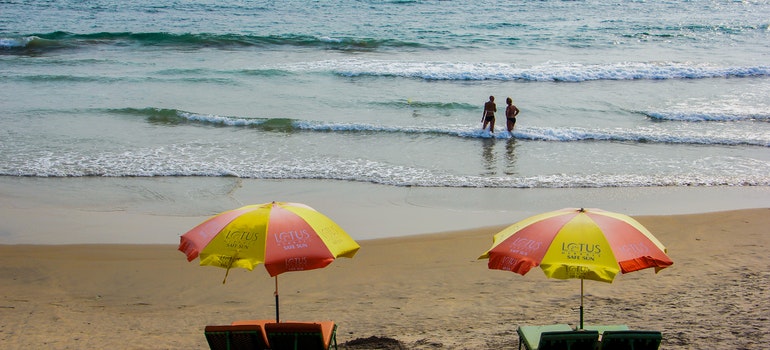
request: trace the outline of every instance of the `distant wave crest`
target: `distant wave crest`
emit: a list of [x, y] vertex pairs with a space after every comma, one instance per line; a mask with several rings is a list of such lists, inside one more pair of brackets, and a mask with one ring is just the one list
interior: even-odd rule
[[105, 32], [80, 34], [61, 31], [47, 33], [33, 34], [26, 36], [0, 38], [0, 48], [11, 50], [23, 50], [70, 47], [74, 48], [96, 45], [126, 45], [195, 48], [213, 47], [222, 49], [244, 47], [294, 46], [301, 47], [316, 47], [326, 49], [349, 51], [364, 51], [385, 48], [395, 48], [422, 47], [422, 44], [391, 39], [381, 39], [358, 37], [336, 37], [295, 34], [271, 35], [218, 34], [202, 33], [178, 33], [156, 32], [141, 33], [129, 32]]
[[645, 115], [655, 120], [670, 121], [703, 122], [716, 121], [716, 122], [725, 121], [770, 121], [770, 114], [761, 114], [763, 113], [751, 114], [725, 113], [705, 113], [683, 112], [649, 112]]
[[30, 36], [12, 37], [0, 37], [0, 53], [5, 52], [15, 53], [18, 52], [23, 53], [52, 51], [71, 47], [67, 43], [56, 40], [43, 37], [36, 35], [28, 35]]
[[[587, 64], [550, 62], [540, 65], [524, 68], [512, 64], [500, 63], [436, 62], [364, 61], [351, 60], [346, 62], [329, 62], [326, 68], [334, 70], [337, 74], [348, 77], [371, 76], [418, 78], [428, 80], [483, 80], [551, 82], [580, 82], [600, 80], [641, 80], [690, 79], [740, 77], [759, 77], [770, 76], [770, 66], [763, 65], [755, 66], [718, 66], [707, 64], [668, 62], [626, 62], [602, 64]], [[319, 69], [324, 65], [319, 63]]]
[[[347, 78], [356, 77], [376, 77], [418, 79], [438, 81], [482, 81], [487, 80], [508, 81], [577, 83], [601, 80], [657, 80], [680, 79], [737, 78], [770, 77], [770, 66], [718, 66], [706, 64], [662, 63], [616, 63], [591, 65], [550, 63], [524, 68], [511, 64], [475, 63], [421, 62], [348, 60], [326, 61], [305, 62], [282, 65], [231, 70], [179, 69], [168, 69], [156, 72], [158, 76], [152, 76], [139, 78], [130, 77], [22, 75], [5, 78], [25, 81], [65, 80], [80, 81], [103, 81], [107, 82], [169, 80], [194, 81], [227, 85], [234, 83], [232, 77], [281, 77], [310, 72], [327, 73]], [[404, 105], [419, 106], [413, 100]], [[458, 108], [467, 108], [466, 106], [454, 105]]]
[[[250, 127], [265, 131], [284, 132], [370, 132], [416, 134], [429, 134], [467, 138], [509, 138], [509, 134], [502, 132], [493, 135], [474, 126], [466, 125], [445, 125], [433, 127], [419, 126], [394, 126], [360, 123], [338, 123], [279, 118], [253, 118], [195, 113], [170, 109], [145, 108], [141, 109], [127, 108], [112, 110], [113, 113], [143, 116], [150, 122], [171, 125], [187, 123], [197, 123], [215, 126]], [[756, 135], [741, 135], [734, 137], [720, 137], [695, 133], [675, 133], [651, 126], [647, 128], [636, 128], [632, 130], [607, 129], [522, 127], [515, 130], [514, 137], [523, 140], [558, 142], [605, 141], [616, 142], [663, 143], [709, 145], [741, 145], [770, 147], [770, 139], [760, 133]]]

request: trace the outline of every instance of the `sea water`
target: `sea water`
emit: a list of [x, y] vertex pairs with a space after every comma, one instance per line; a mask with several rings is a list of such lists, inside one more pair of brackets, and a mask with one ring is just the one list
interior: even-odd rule
[[[558, 188], [726, 186], [770, 186], [770, 1], [463, 1], [392, 1], [376, 0], [280, 1], [211, 0], [183, 1], [0, 1], [0, 175], [43, 177], [229, 177], [263, 179], [318, 179], [419, 187]], [[482, 106], [494, 94], [498, 110], [494, 134], [481, 130]], [[512, 135], [505, 130], [505, 99], [510, 96], [521, 111]]]

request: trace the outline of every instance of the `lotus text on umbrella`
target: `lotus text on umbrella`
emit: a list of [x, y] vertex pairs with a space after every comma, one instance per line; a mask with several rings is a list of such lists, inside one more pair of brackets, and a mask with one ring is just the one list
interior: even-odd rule
[[600, 244], [592, 244], [578, 243], [574, 242], [568, 243], [564, 242], [566, 243], [562, 243], [562, 254], [568, 259], [572, 260], [595, 261], [600, 258], [602, 250]]
[[239, 230], [225, 232], [224, 235], [225, 245], [227, 248], [238, 249], [249, 249], [250, 245], [259, 241], [259, 234], [254, 232], [245, 231]]
[[513, 253], [517, 253], [522, 255], [527, 256], [536, 251], [540, 249], [544, 243], [543, 242], [527, 238], [517, 238], [512, 241], [509, 248], [509, 252]]
[[297, 231], [293, 231], [281, 232], [273, 236], [277, 245], [281, 246], [284, 250], [288, 250], [304, 248], [308, 248], [311, 237], [310, 233], [306, 230], [301, 230]]

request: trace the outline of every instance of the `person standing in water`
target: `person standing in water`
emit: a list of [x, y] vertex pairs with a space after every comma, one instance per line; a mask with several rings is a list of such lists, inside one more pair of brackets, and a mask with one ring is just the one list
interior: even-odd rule
[[505, 113], [507, 122], [507, 129], [510, 135], [513, 136], [512, 131], [514, 129], [516, 121], [516, 117], [520, 111], [512, 102], [512, 100], [509, 96], [506, 100], [507, 105]]
[[489, 100], [484, 105], [484, 110], [482, 118], [482, 129], [486, 129], [487, 125], [489, 125], [489, 129], [490, 133], [494, 133], [495, 116], [494, 114], [497, 110], [494, 101], [494, 96], [489, 96]]

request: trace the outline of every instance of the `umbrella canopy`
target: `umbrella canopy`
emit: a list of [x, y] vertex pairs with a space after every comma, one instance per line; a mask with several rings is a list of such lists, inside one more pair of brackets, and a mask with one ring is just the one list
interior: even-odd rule
[[285, 202], [274, 202], [255, 205], [250, 205], [224, 212], [210, 218], [181, 236], [179, 250], [186, 254], [188, 262], [200, 257], [200, 265], [218, 266], [227, 269], [224, 284], [231, 268], [236, 267], [252, 270], [257, 264], [264, 264], [270, 276], [276, 277], [276, 311], [278, 307], [277, 275], [285, 272], [308, 270], [325, 267], [338, 257], [352, 258], [360, 247], [343, 229], [323, 214], [304, 204]]
[[583, 295], [582, 281], [586, 279], [607, 282], [612, 282], [618, 273], [626, 273], [648, 268], [653, 268], [658, 271], [674, 263], [666, 254], [666, 249], [645, 227], [629, 216], [598, 209], [567, 208], [533, 216], [518, 222], [495, 234], [492, 247], [478, 259], [489, 259], [488, 268], [510, 271], [524, 275], [533, 267], [540, 266], [547, 277], [560, 279], [581, 278], [581, 316], [580, 327], [582, 328], [582, 307]]

